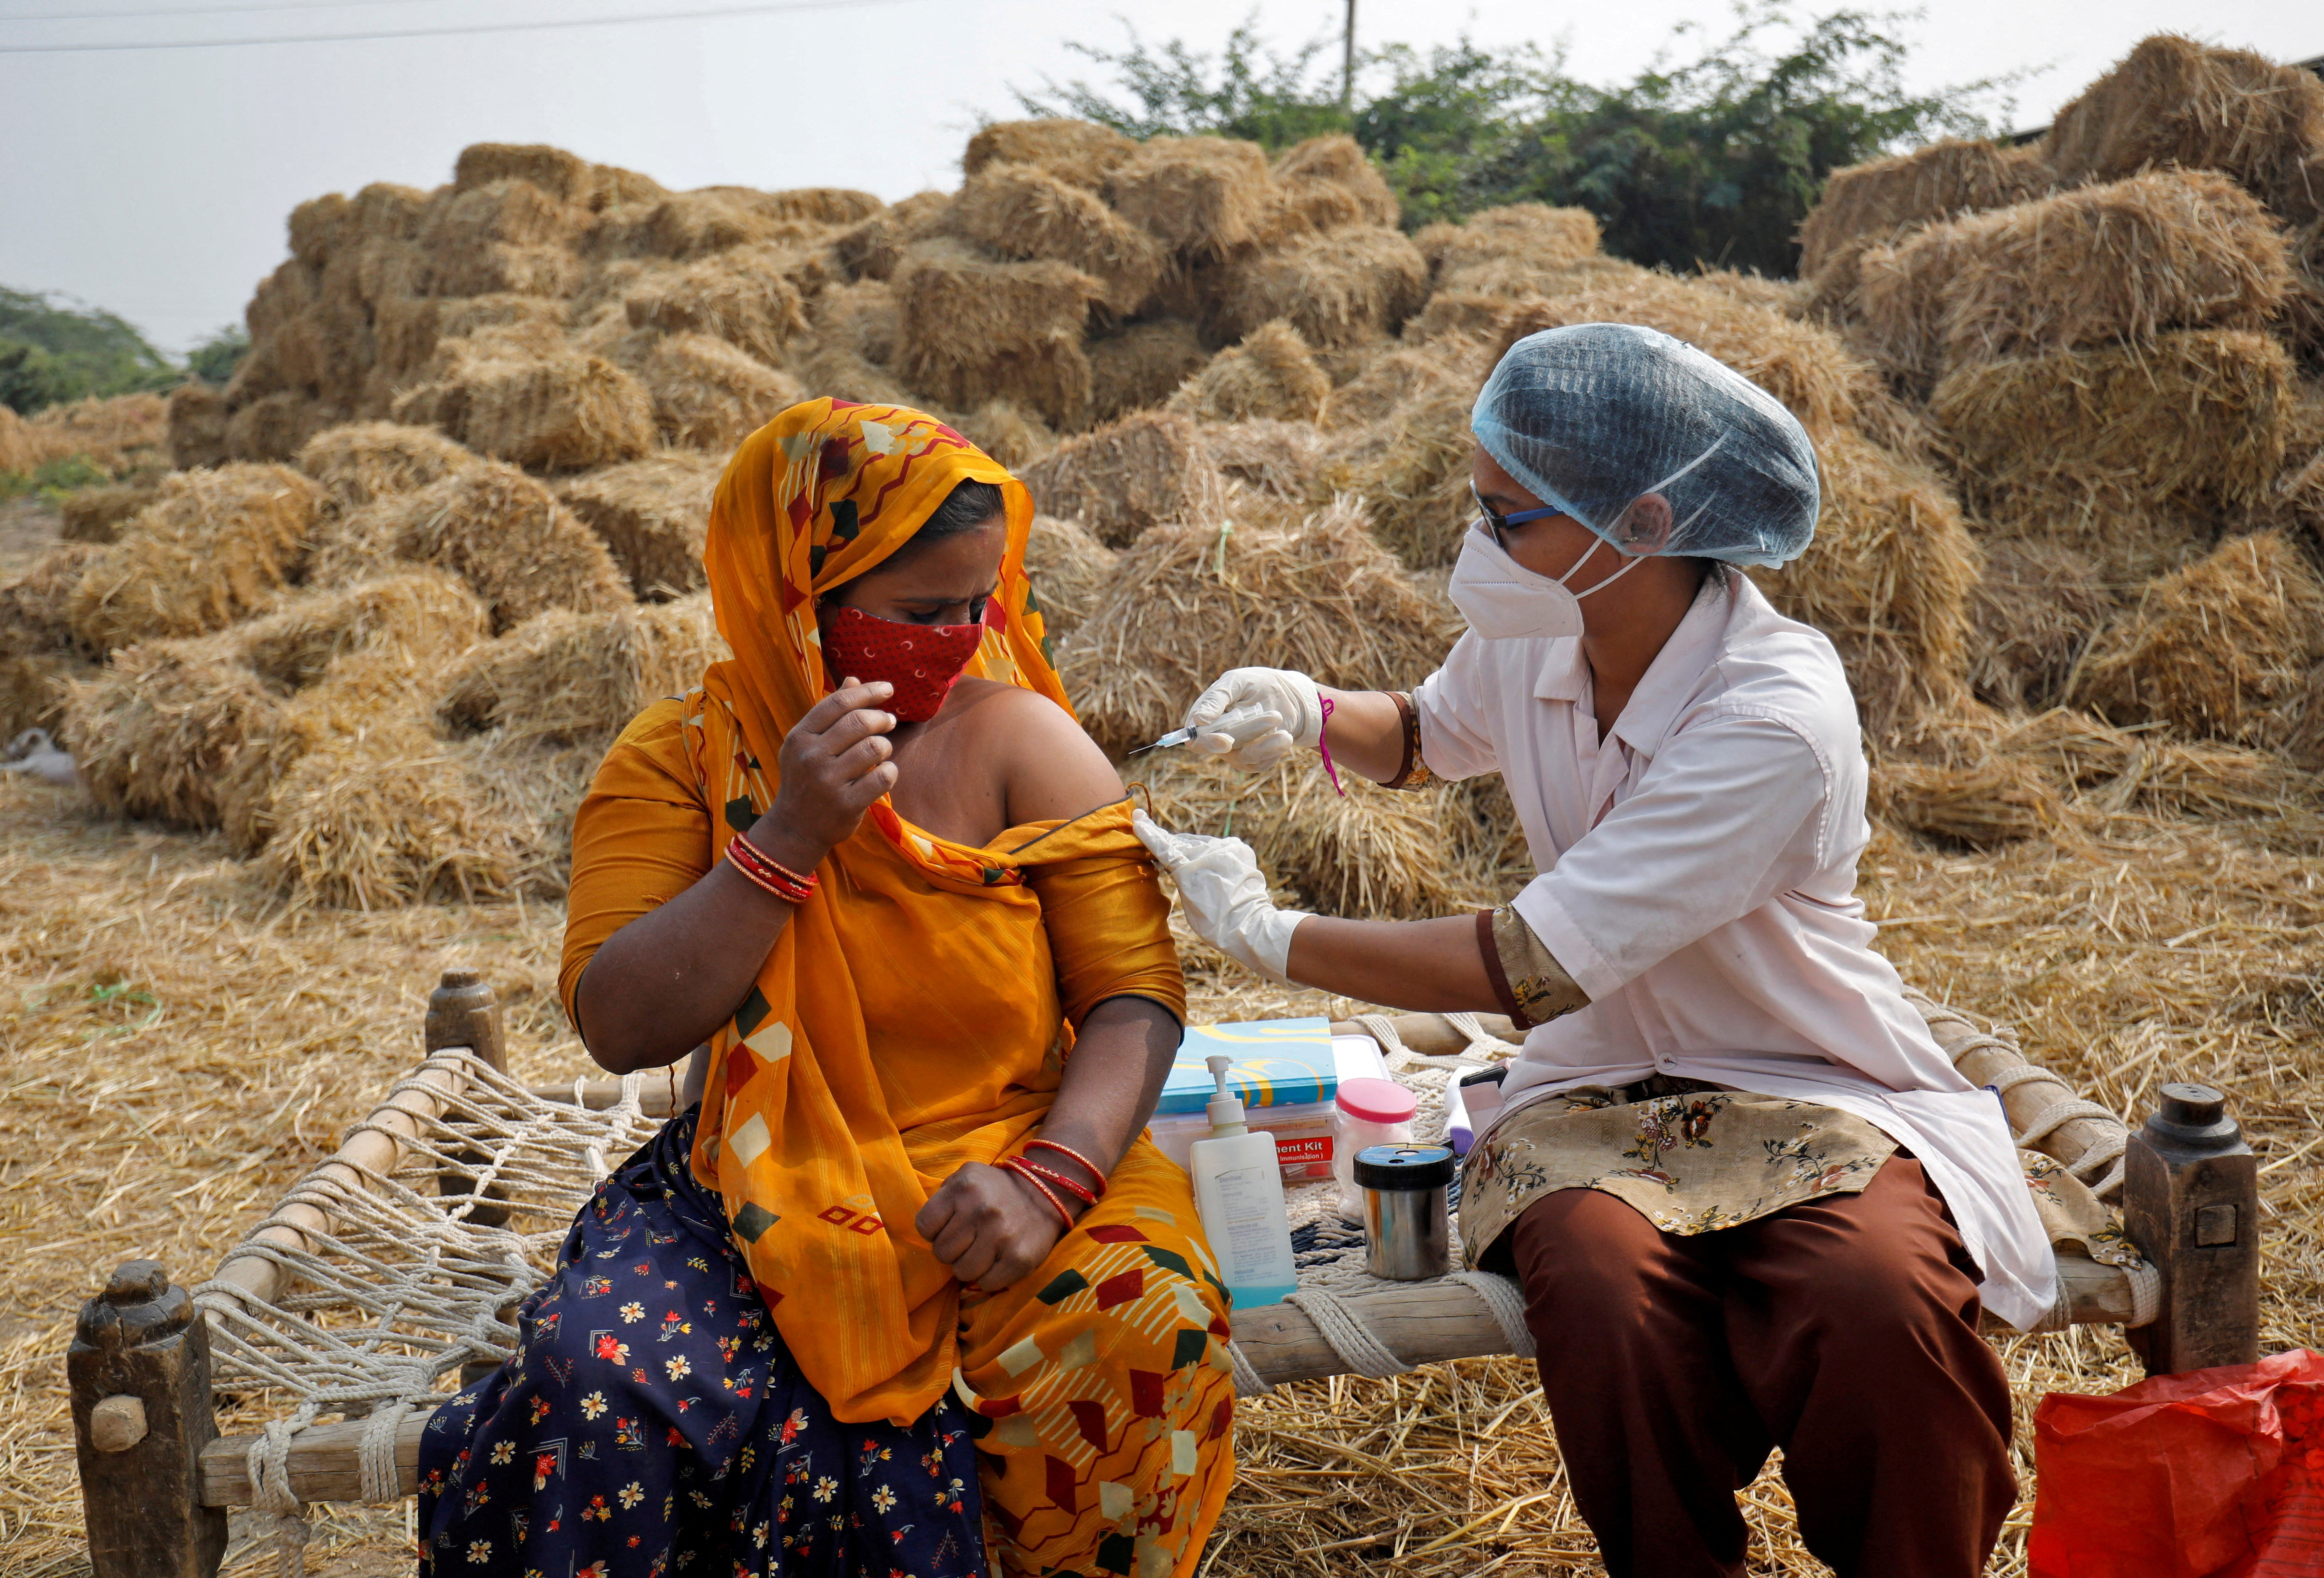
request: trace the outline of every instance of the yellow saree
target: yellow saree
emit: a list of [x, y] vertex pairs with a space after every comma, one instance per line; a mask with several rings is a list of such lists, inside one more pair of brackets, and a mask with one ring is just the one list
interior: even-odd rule
[[[1106, 1197], [1018, 1287], [967, 1297], [911, 1226], [930, 1193], [964, 1161], [997, 1161], [1039, 1131], [1079, 1018], [1107, 995], [1144, 995], [1184, 1014], [1160, 889], [1121, 803], [1070, 821], [1013, 827], [983, 849], [949, 843], [906, 822], [884, 799], [820, 867], [821, 890], [795, 913], [737, 1014], [716, 1035], [693, 1161], [697, 1177], [717, 1191], [784, 1343], [840, 1419], [916, 1418], [949, 1384], [974, 1413], [990, 1547], [1005, 1573], [1189, 1573], [1231, 1479], [1226, 1301], [1197, 1225], [1186, 1179], [1142, 1138], [1117, 1167]], [[896, 550], [961, 480], [1001, 484], [1010, 528], [992, 625], [967, 672], [1065, 699], [1043, 651], [1041, 620], [1021, 564], [1032, 504], [1021, 484], [954, 432], [917, 411], [820, 400], [794, 408], [745, 443], [717, 489], [705, 553], [720, 628], [734, 653], [679, 703], [649, 710], [613, 748], [576, 821], [566, 998], [595, 945], [628, 919], [689, 885], [771, 802], [781, 737], [827, 689], [814, 621], [814, 594], [862, 573]]]

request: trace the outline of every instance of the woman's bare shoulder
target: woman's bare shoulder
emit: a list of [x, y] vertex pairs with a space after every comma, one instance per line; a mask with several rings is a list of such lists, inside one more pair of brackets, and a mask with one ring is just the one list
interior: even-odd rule
[[1075, 816], [1120, 799], [1124, 792], [1119, 774], [1097, 745], [1067, 711], [1044, 695], [1016, 685], [964, 678], [959, 683], [978, 689], [961, 699], [973, 703], [965, 720], [973, 723], [979, 754], [994, 766], [1006, 785], [1009, 820], [1012, 824]]

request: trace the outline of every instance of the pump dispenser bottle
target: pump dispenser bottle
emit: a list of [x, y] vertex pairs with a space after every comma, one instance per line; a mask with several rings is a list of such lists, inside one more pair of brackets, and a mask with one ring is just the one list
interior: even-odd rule
[[1243, 1103], [1229, 1091], [1225, 1078], [1233, 1060], [1223, 1054], [1206, 1059], [1217, 1091], [1207, 1106], [1211, 1134], [1189, 1147], [1188, 1162], [1202, 1225], [1236, 1309], [1278, 1303], [1297, 1289], [1285, 1196], [1274, 1136], [1246, 1127]]

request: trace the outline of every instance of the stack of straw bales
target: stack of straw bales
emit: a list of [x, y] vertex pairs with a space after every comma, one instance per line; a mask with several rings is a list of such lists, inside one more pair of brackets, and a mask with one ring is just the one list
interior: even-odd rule
[[[1803, 280], [1654, 272], [1605, 255], [1590, 214], [1523, 204], [1401, 234], [1393, 194], [1349, 139], [1316, 138], [1275, 155], [1222, 138], [1130, 139], [1069, 120], [985, 126], [963, 154], [963, 186], [890, 204], [835, 189], [675, 191], [552, 149], [479, 145], [436, 192], [381, 186], [304, 205], [290, 216], [290, 256], [252, 300], [253, 355], [224, 394], [180, 390], [167, 414], [180, 476], [140, 479], [75, 507], [72, 547], [0, 592], [23, 615], [0, 656], [16, 713], [60, 711], [101, 805], [225, 831], [269, 879], [313, 899], [364, 904], [556, 887], [572, 805], [620, 723], [720, 655], [699, 564], [706, 505], [742, 436], [798, 398], [908, 402], [934, 411], [1019, 471], [1040, 508], [1028, 556], [1068, 689], [1093, 737], [1117, 753], [1162, 732], [1221, 668], [1278, 663], [1352, 687], [1419, 681], [1460, 633], [1442, 582], [1469, 513], [1470, 406], [1497, 356], [1526, 333], [1597, 320], [1656, 326], [1730, 364], [1796, 412], [1818, 450], [1826, 508], [1808, 555], [1757, 580], [1778, 606], [1829, 633], [1856, 683], [1883, 817], [1941, 842], [1985, 846], [2120, 811], [2245, 810], [2294, 784], [2324, 739], [2324, 389], [2301, 381], [2324, 356], [2324, 218], [2301, 184], [2324, 165], [2317, 93], [2267, 62], [2165, 37], [2144, 43], [2026, 150], [1955, 141], [1836, 175], [1803, 232]], [[1507, 799], [1488, 784], [1412, 795], [1334, 794], [1310, 768], [1286, 769], [1280, 804], [1167, 762], [1148, 771], [1159, 804], [1206, 831], [1233, 814], [1302, 902], [1370, 913], [1438, 913], [1523, 874]]]

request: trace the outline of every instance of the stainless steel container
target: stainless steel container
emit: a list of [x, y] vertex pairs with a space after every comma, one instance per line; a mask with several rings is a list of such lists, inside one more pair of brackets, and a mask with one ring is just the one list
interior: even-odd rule
[[1380, 1145], [1360, 1151], [1353, 1162], [1354, 1181], [1363, 1195], [1369, 1270], [1373, 1276], [1392, 1280], [1415, 1280], [1443, 1276], [1450, 1272], [1447, 1191], [1455, 1166], [1453, 1151], [1443, 1146]]

